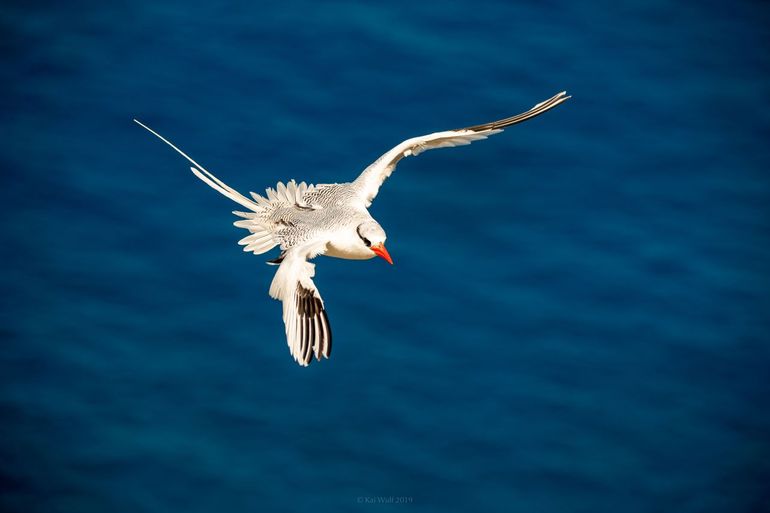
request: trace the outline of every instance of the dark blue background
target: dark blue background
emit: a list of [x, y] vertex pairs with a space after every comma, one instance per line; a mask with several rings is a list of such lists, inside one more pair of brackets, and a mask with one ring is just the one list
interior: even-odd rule
[[[3, 4], [1, 20], [2, 188], [0, 407], [1, 510], [30, 512], [368, 511], [372, 509], [557, 512], [745, 512], [770, 508], [770, 316], [770, 56], [770, 9], [759, 2], [717, 2], [471, 3], [425, 1], [374, 6], [358, 2], [291, 2], [200, 7], [187, 2], [108, 2], [42, 7]], [[234, 188], [259, 191], [279, 180], [347, 181], [402, 138], [516, 114], [566, 88], [574, 98], [551, 113], [470, 147], [431, 152], [403, 161], [371, 209], [386, 230], [395, 264], [318, 259], [316, 282], [325, 298], [335, 333], [334, 357], [304, 370], [291, 361], [284, 339], [279, 305], [266, 295], [274, 269], [239, 250], [231, 203], [192, 177], [184, 160], [130, 121], [135, 116], [165, 134]], [[405, 497], [411, 505], [374, 506], [391, 497]]]

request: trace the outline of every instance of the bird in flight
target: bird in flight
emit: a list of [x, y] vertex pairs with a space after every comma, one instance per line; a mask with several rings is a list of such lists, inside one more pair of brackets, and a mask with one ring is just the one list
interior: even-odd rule
[[278, 266], [269, 290], [270, 297], [282, 301], [286, 337], [291, 354], [299, 365], [306, 366], [314, 359], [329, 358], [332, 345], [332, 335], [324, 303], [313, 281], [316, 266], [308, 261], [319, 255], [356, 260], [371, 259], [377, 255], [392, 265], [392, 260], [385, 246], [386, 232], [368, 211], [382, 184], [391, 174], [402, 158], [417, 155], [426, 150], [465, 145], [503, 131], [507, 127], [535, 117], [555, 107], [570, 98], [564, 91], [522, 113], [497, 121], [459, 129], [437, 132], [405, 140], [384, 154], [368, 167], [353, 182], [311, 185], [293, 180], [267, 189], [265, 196], [250, 192], [251, 198], [246, 197], [220, 180], [165, 138], [138, 120], [134, 121], [167, 144], [190, 162], [192, 172], [209, 186], [247, 210], [232, 212], [240, 218], [234, 225], [247, 230], [250, 234], [239, 241], [245, 251], [260, 255], [279, 245], [281, 254], [267, 263]]

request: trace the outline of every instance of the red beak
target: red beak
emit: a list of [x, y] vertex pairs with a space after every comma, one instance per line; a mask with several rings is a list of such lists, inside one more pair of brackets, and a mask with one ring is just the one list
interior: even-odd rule
[[382, 258], [392, 265], [393, 265], [393, 261], [385, 247], [383, 243], [378, 244], [374, 245], [369, 248], [378, 256]]

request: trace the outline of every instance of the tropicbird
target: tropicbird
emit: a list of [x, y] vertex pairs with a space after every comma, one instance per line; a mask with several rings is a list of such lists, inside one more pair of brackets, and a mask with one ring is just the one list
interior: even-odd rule
[[438, 132], [408, 139], [395, 146], [370, 165], [353, 182], [309, 185], [292, 179], [285, 184], [278, 181], [276, 188], [267, 188], [265, 196], [251, 192], [251, 200], [224, 183], [168, 140], [138, 120], [134, 121], [174, 149], [193, 165], [190, 169], [198, 178], [223, 195], [247, 209], [232, 212], [242, 219], [234, 222], [234, 226], [248, 230], [250, 234], [239, 241], [245, 251], [260, 255], [280, 245], [280, 257], [267, 262], [278, 267], [268, 292], [272, 298], [282, 301], [286, 338], [292, 357], [302, 366], [307, 366], [313, 359], [329, 358], [332, 345], [332, 336], [324, 303], [313, 281], [316, 266], [308, 261], [319, 255], [356, 260], [370, 259], [378, 255], [392, 265], [392, 260], [385, 246], [386, 232], [367, 210], [378, 193], [380, 187], [403, 157], [416, 156], [425, 150], [466, 145], [500, 132], [505, 128], [540, 115], [570, 98], [564, 91], [522, 113], [496, 121], [464, 128]]

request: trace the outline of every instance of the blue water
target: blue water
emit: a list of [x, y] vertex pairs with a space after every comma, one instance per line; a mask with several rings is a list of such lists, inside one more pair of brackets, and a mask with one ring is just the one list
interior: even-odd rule
[[[80, 6], [1, 7], [1, 170], [0, 510], [23, 512], [404, 511], [641, 512], [746, 512], [770, 509], [770, 8], [758, 2], [537, 3], [426, 1], [396, 4], [290, 2], [201, 7], [187, 2], [90, 3]], [[556, 110], [470, 147], [436, 151], [402, 161], [371, 209], [386, 230], [395, 264], [318, 259], [316, 282], [325, 299], [336, 338], [332, 359], [300, 369], [287, 353], [278, 304], [266, 295], [274, 269], [240, 250], [230, 202], [192, 177], [184, 160], [130, 121], [136, 116], [172, 139], [231, 186], [258, 192], [280, 180], [347, 181], [392, 145], [410, 136], [487, 121], [519, 112], [565, 88], [574, 98]]]

